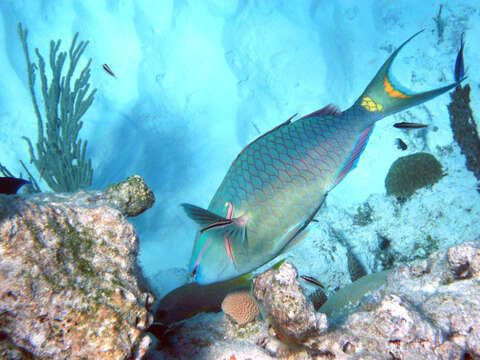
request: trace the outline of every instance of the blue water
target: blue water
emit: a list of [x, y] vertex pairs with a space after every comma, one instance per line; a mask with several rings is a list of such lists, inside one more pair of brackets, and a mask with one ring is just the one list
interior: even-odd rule
[[[30, 30], [28, 40], [32, 58], [34, 47], [47, 57], [50, 40], [62, 39], [62, 49], [67, 50], [75, 33], [89, 44], [79, 64], [80, 70], [91, 57], [91, 85], [98, 89], [93, 104], [83, 117], [84, 125], [80, 136], [88, 141], [87, 154], [92, 158], [94, 170], [92, 188], [102, 189], [133, 174], [140, 174], [155, 193], [156, 203], [152, 209], [133, 220], [141, 240], [140, 264], [159, 297], [187, 281], [186, 271], [196, 230], [195, 225], [182, 213], [179, 203], [188, 202], [206, 207], [232, 161], [241, 149], [257, 136], [297, 113], [303, 116], [332, 102], [345, 109], [353, 103], [394, 48], [420, 29], [426, 30], [403, 50], [393, 68], [394, 76], [406, 87], [418, 92], [451, 83], [461, 33], [465, 32], [465, 58], [468, 80], [472, 87], [472, 109], [478, 114], [479, 75], [477, 71], [480, 46], [475, 40], [480, 34], [479, 14], [475, 0], [456, 2], [443, 7], [444, 33], [440, 39], [435, 21], [441, 1], [389, 1], [385, 0], [353, 1], [163, 1], [81, 0], [75, 1], [1, 0], [0, 5], [0, 83], [1, 163], [17, 174], [21, 169], [18, 160], [29, 161], [28, 149], [21, 136], [36, 139], [36, 120], [28, 90], [25, 60], [17, 32], [18, 21]], [[380, 269], [376, 256], [380, 236], [390, 238], [396, 257], [427, 256], [432, 238], [439, 247], [472, 239], [480, 234], [480, 199], [475, 178], [465, 167], [465, 160], [453, 138], [446, 107], [450, 97], [446, 94], [424, 105], [386, 119], [377, 125], [356, 169], [330, 194], [315, 226], [304, 243], [287, 255], [303, 273], [315, 274], [332, 288], [349, 282], [345, 256], [349, 245], [371, 273]], [[390, 166], [398, 157], [419, 151], [431, 152], [440, 160], [448, 175], [432, 188], [420, 191], [400, 209], [394, 200], [385, 196], [384, 180]], [[358, 206], [366, 200], [374, 210], [373, 222], [366, 226], [353, 225]], [[392, 123], [401, 121], [423, 122], [430, 125], [427, 131], [409, 132], [393, 128]], [[404, 152], [394, 145], [397, 137], [409, 144]], [[107, 63], [117, 77], [112, 77], [101, 67]]]

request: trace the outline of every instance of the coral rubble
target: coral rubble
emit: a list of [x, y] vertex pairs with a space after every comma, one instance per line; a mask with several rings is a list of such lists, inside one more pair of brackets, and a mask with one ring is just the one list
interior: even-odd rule
[[[138, 238], [132, 226], [118, 210], [106, 206], [106, 199], [113, 196], [111, 188], [105, 192], [83, 192], [75, 194], [43, 194], [26, 197], [18, 196], [0, 196], [0, 309], [0, 331], [2, 335], [0, 342], [0, 353], [2, 358], [28, 359], [140, 359], [149, 348], [152, 339], [145, 333], [153, 318], [148, 309], [154, 301], [153, 296], [140, 285], [141, 273], [137, 266]], [[130, 198], [133, 204], [143, 201]], [[121, 197], [126, 194], [121, 192], [116, 197]], [[126, 209], [122, 209], [127, 214], [131, 213]]]

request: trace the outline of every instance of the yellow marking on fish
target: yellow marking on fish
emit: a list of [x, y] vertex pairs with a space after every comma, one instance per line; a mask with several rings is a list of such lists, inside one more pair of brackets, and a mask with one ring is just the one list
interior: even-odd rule
[[384, 88], [387, 93], [390, 97], [397, 98], [403, 98], [401, 99], [412, 97], [394, 88], [387, 76], [384, 79]]
[[224, 203], [226, 204], [223, 206], [228, 207], [229, 206], [229, 202], [228, 201]]
[[383, 111], [383, 107], [382, 105], [377, 103], [371, 98], [367, 96], [363, 96], [362, 99], [361, 104], [359, 104], [367, 110], [367, 111], [372, 112], [379, 111]]

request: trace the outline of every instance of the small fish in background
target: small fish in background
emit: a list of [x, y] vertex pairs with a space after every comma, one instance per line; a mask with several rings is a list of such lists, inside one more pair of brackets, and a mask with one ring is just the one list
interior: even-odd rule
[[301, 275], [301, 278], [306, 281], [319, 287], [323, 289], [324, 289], [324, 287], [318, 280], [313, 277], [305, 275]]
[[396, 138], [395, 140], [395, 144], [399, 150], [405, 151], [408, 147], [406, 143], [401, 139], [400, 138]]
[[30, 182], [26, 180], [18, 178], [12, 177], [0, 177], [0, 193], [3, 194], [16, 194], [17, 192], [20, 188], [21, 187], [26, 184], [30, 184]]
[[395, 128], [404, 129], [416, 129], [425, 128], [429, 126], [430, 125], [424, 124], [415, 123], [407, 122], [398, 122], [400, 123], [396, 123], [393, 125]]
[[115, 78], [117, 78], [116, 76], [111, 69], [107, 64], [103, 64], [103, 66], [102, 66], [105, 71], [110, 75]]
[[464, 33], [462, 33], [461, 38], [461, 44], [460, 49], [457, 55], [454, 72], [455, 80], [458, 83], [464, 79], [465, 77], [465, 73], [463, 56], [464, 42]]

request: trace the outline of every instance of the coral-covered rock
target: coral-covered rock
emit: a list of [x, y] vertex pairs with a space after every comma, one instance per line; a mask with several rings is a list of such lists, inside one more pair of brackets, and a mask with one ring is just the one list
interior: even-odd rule
[[283, 263], [278, 270], [271, 269], [260, 275], [254, 279], [254, 295], [259, 302], [263, 313], [271, 324], [277, 336], [285, 343], [300, 344], [308, 337], [314, 334], [319, 334], [325, 331], [327, 327], [327, 320], [325, 315], [316, 312], [311, 301], [305, 296], [298, 280], [298, 274], [294, 266], [288, 263]]
[[[138, 249], [138, 238], [133, 228], [119, 211], [105, 206], [97, 206], [93, 200], [100, 192], [81, 192], [70, 196], [54, 194], [44, 194], [24, 198], [20, 196], [0, 196], [0, 329], [2, 336], [0, 350], [3, 358], [48, 359], [122, 359], [141, 358], [151, 341], [144, 333], [153, 319], [147, 308], [153, 303], [153, 296], [139, 287], [140, 272], [136, 264]], [[82, 204], [79, 198], [90, 199]], [[47, 201], [50, 195], [54, 201]]]
[[470, 103], [470, 93], [471, 89], [469, 83], [464, 87], [458, 85], [454, 92], [450, 92], [451, 102], [448, 106], [451, 127], [453, 132], [454, 139], [458, 144], [462, 153], [466, 158], [466, 165], [469, 170], [473, 172], [478, 181], [480, 178], [480, 137], [477, 130], [477, 126]]
[[155, 200], [154, 195], [143, 179], [139, 175], [134, 175], [127, 178], [126, 180], [116, 184], [109, 185], [105, 191], [79, 191], [75, 193], [43, 193], [35, 195], [29, 198], [37, 203], [57, 204], [66, 202], [72, 205], [83, 207], [94, 207], [105, 206], [116, 209], [122, 213], [125, 217], [133, 217], [138, 215], [153, 206]]
[[308, 346], [313, 353], [329, 353], [339, 358], [349, 355], [351, 359], [371, 358], [440, 359], [480, 358], [480, 276], [478, 271], [480, 264], [480, 241], [475, 241], [439, 251], [431, 255], [428, 259], [412, 265], [399, 267], [386, 277], [386, 284], [375, 292], [364, 297], [357, 311], [343, 318], [329, 334], [309, 339]]
[[[176, 339], [161, 354], [166, 359], [190, 359], [202, 357], [228, 359], [233, 355], [237, 358], [272, 359], [280, 357], [289, 359], [480, 359], [480, 240], [438, 251], [425, 260], [374, 276], [368, 275], [355, 282], [353, 287], [363, 283], [364, 290], [354, 288], [350, 294], [351, 305], [347, 306], [350, 286], [343, 288], [337, 307], [331, 301], [329, 313], [336, 315], [343, 310], [344, 316], [334, 316], [327, 331], [313, 323], [319, 314], [311, 311], [296, 280], [296, 272], [292, 265], [285, 263], [278, 271], [269, 270], [255, 279], [255, 295], [260, 301], [269, 321], [276, 320], [278, 325], [267, 333], [259, 322], [240, 338], [238, 332], [230, 331], [222, 316], [204, 314], [188, 320], [180, 327], [171, 330]], [[286, 334], [302, 334], [285, 339], [278, 329]], [[297, 343], [284, 344], [293, 338]], [[264, 352], [259, 354], [258, 348], [263, 348]], [[321, 320], [322, 326], [327, 324]]]

